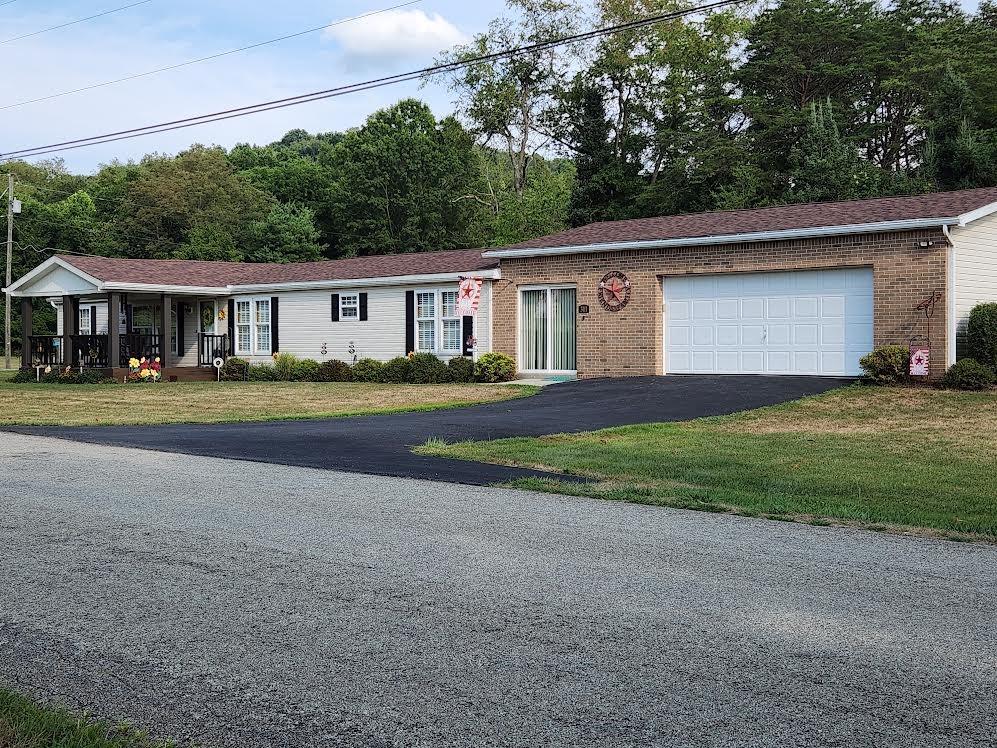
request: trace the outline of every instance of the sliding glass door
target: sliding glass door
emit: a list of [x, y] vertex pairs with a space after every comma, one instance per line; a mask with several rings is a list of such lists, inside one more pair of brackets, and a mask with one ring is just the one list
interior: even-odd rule
[[576, 369], [576, 289], [572, 287], [543, 287], [521, 289], [520, 304], [520, 369], [526, 371], [539, 371], [573, 373]]

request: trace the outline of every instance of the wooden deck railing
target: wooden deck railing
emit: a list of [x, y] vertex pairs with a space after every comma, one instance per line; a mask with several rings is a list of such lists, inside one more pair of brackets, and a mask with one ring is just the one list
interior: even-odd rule
[[228, 334], [198, 333], [198, 366], [212, 366], [215, 358], [220, 358], [225, 359], [228, 355]]
[[70, 335], [71, 359], [73, 367], [94, 368], [109, 368], [108, 353], [108, 335], [103, 335]]
[[144, 358], [151, 359], [161, 356], [160, 345], [160, 338], [158, 334], [131, 333], [120, 335], [120, 347], [119, 366], [127, 367], [130, 357], [138, 359]]
[[48, 366], [57, 367], [63, 365], [63, 336], [47, 335], [32, 335], [27, 338], [31, 354], [30, 361], [32, 366]]

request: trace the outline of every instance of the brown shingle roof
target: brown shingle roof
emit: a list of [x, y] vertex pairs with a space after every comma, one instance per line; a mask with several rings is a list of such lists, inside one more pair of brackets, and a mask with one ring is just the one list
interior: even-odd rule
[[813, 203], [744, 210], [722, 211], [595, 223], [513, 245], [500, 249], [563, 247], [610, 243], [681, 239], [746, 233], [842, 226], [889, 221], [953, 217], [997, 201], [997, 187], [909, 196], [822, 203]]
[[103, 282], [210, 287], [272, 283], [340, 280], [477, 271], [497, 267], [497, 261], [483, 258], [480, 250], [453, 250], [434, 252], [387, 255], [289, 264], [109, 258], [60, 255], [61, 259]]

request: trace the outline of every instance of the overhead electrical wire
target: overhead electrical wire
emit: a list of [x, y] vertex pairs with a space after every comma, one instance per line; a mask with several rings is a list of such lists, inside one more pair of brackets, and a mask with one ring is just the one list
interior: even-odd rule
[[137, 73], [114, 79], [13, 103], [0, 106], [0, 110], [14, 108], [113, 85], [204, 62], [284, 41], [399, 9], [419, 3], [424, 0], [409, 0], [403, 3], [338, 20], [330, 23], [244, 46], [190, 60]]
[[753, 1], [749, 0], [718, 0], [714, 2], [565, 36], [546, 41], [473, 57], [450, 63], [445, 63], [398, 74], [313, 92], [171, 121], [34, 147], [21, 149], [0, 154], [6, 161], [49, 154], [201, 125], [317, 101], [458, 70], [477, 64], [553, 48], [602, 36], [651, 26], [665, 21]]
[[154, 0], [137, 0], [139, 1], [127, 5], [105, 11], [89, 16], [53, 26], [18, 36], [0, 40], [0, 44], [4, 44], [36, 36], [51, 31], [74, 25], [105, 16], [145, 4]]

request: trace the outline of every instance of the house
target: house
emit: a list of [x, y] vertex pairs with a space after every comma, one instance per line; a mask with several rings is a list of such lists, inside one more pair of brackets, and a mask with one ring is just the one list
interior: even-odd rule
[[[168, 367], [205, 367], [215, 355], [268, 356], [277, 349], [316, 359], [387, 358], [425, 349], [444, 357], [467, 353], [469, 338], [477, 338], [476, 352], [499, 351], [515, 357], [519, 371], [527, 375], [592, 377], [684, 373], [749, 373], [848, 376], [860, 374], [859, 359], [874, 347], [887, 344], [931, 346], [931, 373], [936, 376], [955, 360], [969, 310], [980, 301], [997, 301], [997, 187], [921, 195], [704, 213], [591, 224], [503, 248], [397, 255], [284, 265], [55, 256], [10, 286], [13, 297], [46, 297], [61, 308], [58, 336], [33, 336], [24, 356], [28, 366], [53, 358], [79, 365], [107, 365], [133, 354], [167, 351]], [[476, 318], [456, 318], [453, 303], [459, 278], [482, 278], [482, 300]], [[106, 336], [106, 308], [118, 309], [118, 336]]]

